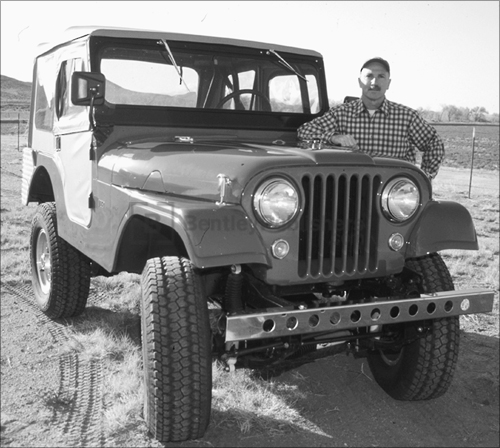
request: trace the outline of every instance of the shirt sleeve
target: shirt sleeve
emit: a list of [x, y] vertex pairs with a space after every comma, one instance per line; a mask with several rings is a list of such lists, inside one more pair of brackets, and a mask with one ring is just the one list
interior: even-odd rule
[[320, 139], [328, 143], [330, 137], [340, 133], [339, 123], [333, 108], [324, 114], [324, 115], [302, 125], [298, 128], [297, 135], [300, 140]]
[[444, 157], [445, 153], [444, 145], [440, 137], [434, 127], [421, 118], [420, 116], [416, 115], [411, 123], [409, 131], [411, 143], [415, 145], [419, 151], [423, 153], [422, 158], [421, 169], [427, 174], [430, 179], [433, 179], [437, 174]]

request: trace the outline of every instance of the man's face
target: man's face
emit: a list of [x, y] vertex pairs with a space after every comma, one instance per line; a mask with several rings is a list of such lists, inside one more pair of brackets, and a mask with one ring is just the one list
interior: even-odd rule
[[359, 83], [362, 90], [362, 95], [365, 96], [371, 100], [378, 100], [384, 97], [385, 93], [388, 89], [390, 84], [390, 75], [386, 70], [382, 64], [376, 62], [372, 62], [360, 72]]

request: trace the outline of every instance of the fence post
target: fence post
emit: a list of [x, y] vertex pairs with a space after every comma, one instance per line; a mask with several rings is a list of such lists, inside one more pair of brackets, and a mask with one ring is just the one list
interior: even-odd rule
[[18, 112], [18, 123], [17, 135], [18, 151], [19, 153], [20, 147], [20, 112]]
[[470, 173], [469, 192], [468, 197], [470, 200], [471, 196], [471, 192], [472, 178], [474, 159], [475, 141], [475, 127], [473, 127], [472, 142], [472, 152], [471, 169]]

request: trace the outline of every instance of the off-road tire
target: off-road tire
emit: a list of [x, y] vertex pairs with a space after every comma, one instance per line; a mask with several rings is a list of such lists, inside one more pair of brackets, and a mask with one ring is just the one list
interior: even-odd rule
[[[375, 350], [369, 353], [368, 360], [371, 371], [378, 384], [392, 397], [399, 400], [412, 401], [434, 399], [444, 394], [450, 386], [458, 358], [459, 344], [459, 316], [430, 320], [430, 331], [403, 348], [399, 353], [385, 353], [380, 350]], [[444, 262], [438, 253], [434, 253], [421, 257], [407, 260], [406, 266], [422, 276], [421, 293], [428, 293], [453, 290], [454, 286], [451, 276]], [[408, 325], [422, 326], [422, 322], [416, 322]]]
[[53, 319], [74, 317], [82, 313], [85, 309], [89, 293], [90, 281], [90, 261], [81, 252], [59, 237], [57, 227], [56, 205], [52, 202], [39, 204], [32, 220], [30, 242], [30, 254], [33, 289], [36, 301], [40, 309], [49, 317]]
[[162, 443], [183, 441], [203, 437], [210, 420], [212, 386], [211, 337], [207, 301], [203, 293], [202, 284], [198, 275], [189, 260], [176, 257], [162, 257], [148, 260], [142, 274], [142, 307], [141, 311], [142, 341], [145, 385], [144, 416], [149, 430], [153, 437]]

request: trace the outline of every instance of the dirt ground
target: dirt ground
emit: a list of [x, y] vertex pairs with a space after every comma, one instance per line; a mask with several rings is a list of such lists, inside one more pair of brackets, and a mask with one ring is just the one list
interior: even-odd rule
[[[487, 328], [474, 325], [473, 319], [462, 327], [459, 360], [451, 388], [446, 395], [436, 400], [423, 402], [398, 402], [387, 396], [374, 381], [365, 360], [342, 354], [323, 357], [320, 353], [302, 363], [290, 364], [275, 374], [274, 380], [298, 387], [301, 396], [294, 405], [303, 418], [304, 426], [284, 433], [243, 432], [236, 425], [226, 424], [210, 427], [202, 439], [176, 445], [190, 447], [208, 446], [287, 447], [309, 446], [320, 447], [355, 446], [434, 447], [499, 447], [499, 345], [498, 324]], [[114, 446], [104, 436], [100, 423], [101, 416], [99, 379], [104, 374], [92, 368], [79, 368], [78, 360], [63, 356], [60, 347], [70, 331], [64, 324], [48, 320], [32, 303], [28, 285], [13, 286], [1, 285], [1, 446], [16, 447], [67, 446]], [[161, 446], [149, 437], [145, 431], [137, 431], [135, 446]]]
[[[290, 364], [274, 375], [274, 380], [297, 387], [301, 397], [294, 406], [303, 417], [304, 425], [284, 434], [243, 432], [236, 425], [210, 426], [203, 439], [183, 443], [176, 446], [245, 446], [249, 447], [272, 446], [279, 447], [306, 446], [325, 447], [352, 446], [499, 447], [499, 340], [494, 328], [478, 329], [462, 331], [459, 361], [451, 388], [446, 395], [436, 400], [424, 402], [398, 402], [387, 396], [374, 381], [365, 360], [339, 354], [322, 357], [321, 353], [303, 363]], [[20, 296], [4, 285], [1, 292], [1, 445], [10, 447], [73, 446], [117, 446], [105, 440], [102, 433], [96, 376], [95, 372], [74, 370], [72, 380], [68, 379], [64, 364], [73, 362], [61, 355], [59, 347], [69, 331], [63, 324], [49, 321], [27, 299], [27, 294]], [[162, 446], [147, 437], [145, 430], [136, 434], [135, 446]], [[69, 381], [76, 389], [73, 401], [64, 390]], [[224, 416], [219, 415], [216, 421], [224, 421]]]

